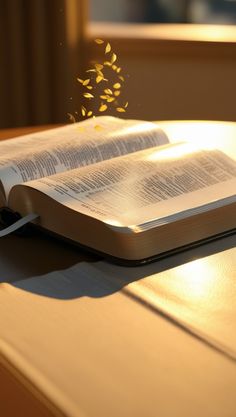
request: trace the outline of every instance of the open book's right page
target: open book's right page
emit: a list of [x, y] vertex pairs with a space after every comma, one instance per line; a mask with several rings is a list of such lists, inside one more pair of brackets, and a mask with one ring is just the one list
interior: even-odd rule
[[68, 172], [29, 182], [25, 185], [41, 191], [62, 204], [74, 210], [114, 225], [125, 226], [131, 226], [140, 225], [158, 219], [167, 218], [182, 213], [188, 214], [193, 209], [222, 201], [227, 198], [231, 198], [236, 187], [236, 162], [221, 151], [212, 149], [199, 149], [193, 145], [186, 143], [179, 143], [145, 150], [121, 157], [101, 162], [95, 165], [73, 170]]

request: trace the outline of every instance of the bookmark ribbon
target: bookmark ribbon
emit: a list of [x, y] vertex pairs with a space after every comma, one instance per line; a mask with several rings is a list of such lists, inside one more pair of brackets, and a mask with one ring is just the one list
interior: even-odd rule
[[28, 223], [34, 220], [39, 217], [39, 215], [34, 213], [31, 213], [21, 218], [11, 225], [2, 230], [0, 230], [0, 237], [3, 237], [19, 229]]

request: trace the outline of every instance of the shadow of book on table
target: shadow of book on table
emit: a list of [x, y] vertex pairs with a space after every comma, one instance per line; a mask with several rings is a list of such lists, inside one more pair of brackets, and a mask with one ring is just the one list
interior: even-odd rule
[[[88, 256], [88, 261], [94, 262], [82, 262], [75, 265], [76, 260], [80, 261], [79, 256], [76, 259], [76, 252], [74, 252], [65, 269], [53, 271], [45, 274], [18, 280], [11, 283], [17, 288], [40, 295], [53, 298], [68, 300], [84, 296], [89, 297], [104, 297], [120, 290], [127, 285], [151, 275], [157, 274], [156, 279], [158, 279], [158, 274], [188, 263], [198, 259], [202, 259], [235, 247], [236, 239], [236, 234], [224, 238], [218, 239], [209, 243], [166, 257], [150, 264], [139, 267], [124, 267], [116, 265], [110, 265], [110, 277], [109, 281], [101, 280], [96, 277], [96, 261], [100, 259], [93, 258]], [[113, 270], [122, 275], [122, 279], [118, 280], [112, 276]], [[15, 257], [14, 262], [18, 261]], [[19, 263], [22, 260], [18, 259]]]
[[235, 315], [236, 311], [236, 298], [234, 274], [235, 266], [232, 249], [236, 247], [236, 236], [235, 234], [165, 258], [161, 260], [139, 268], [114, 265], [104, 261], [96, 262], [82, 262], [76, 264], [72, 267], [12, 283], [15, 288], [28, 293], [36, 294], [40, 297], [47, 297], [49, 304], [51, 299], [64, 300], [65, 312], [70, 304], [66, 301], [77, 299], [76, 304], [79, 312], [80, 301], [83, 296], [102, 301], [104, 297], [113, 296], [118, 292], [124, 297], [129, 297], [131, 301], [139, 304], [173, 324], [234, 362], [236, 361]]

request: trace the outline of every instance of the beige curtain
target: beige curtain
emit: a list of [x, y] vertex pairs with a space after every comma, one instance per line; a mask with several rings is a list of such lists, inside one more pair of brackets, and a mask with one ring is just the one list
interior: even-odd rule
[[80, 100], [76, 83], [76, 77], [83, 68], [85, 56], [83, 44], [86, 20], [86, 0], [0, 0], [0, 127], [4, 127], [63, 122], [68, 120], [67, 112], [73, 112], [78, 108]]

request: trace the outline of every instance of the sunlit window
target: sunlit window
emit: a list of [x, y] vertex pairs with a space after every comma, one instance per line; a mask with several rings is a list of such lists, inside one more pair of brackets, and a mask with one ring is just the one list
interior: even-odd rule
[[236, 0], [118, 0], [114, 1], [108, 0], [90, 0], [90, 19], [93, 21], [99, 21], [149, 23], [192, 23], [225, 24], [236, 24]]

